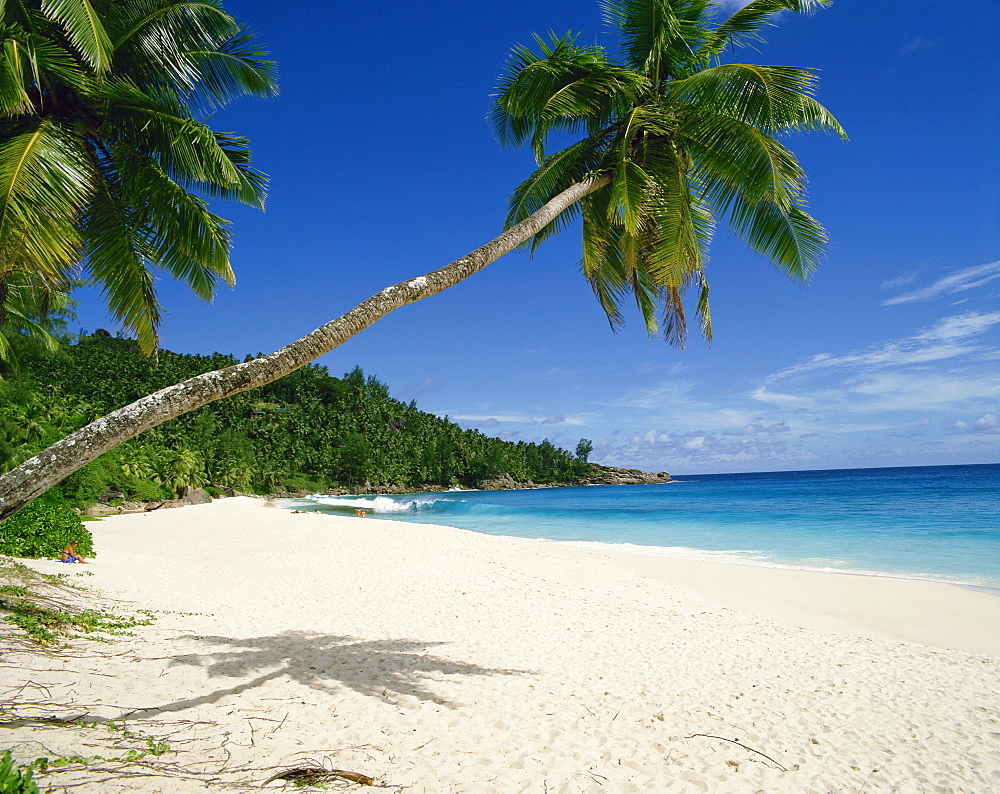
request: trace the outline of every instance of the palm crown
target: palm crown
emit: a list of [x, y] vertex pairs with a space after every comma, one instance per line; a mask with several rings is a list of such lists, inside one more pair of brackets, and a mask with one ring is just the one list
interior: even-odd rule
[[[577, 45], [574, 35], [535, 37], [536, 50], [521, 46], [513, 50], [494, 99], [492, 122], [500, 142], [506, 145], [530, 144], [540, 167], [511, 194], [508, 226], [524, 219], [565, 188], [590, 178], [596, 188], [533, 238], [532, 247], [582, 215], [583, 271], [614, 328], [622, 324], [621, 301], [631, 292], [650, 333], [662, 332], [670, 342], [683, 344], [686, 328], [683, 295], [688, 286], [699, 287], [697, 310], [705, 337], [712, 338], [705, 267], [708, 247], [718, 217], [725, 217], [738, 236], [793, 278], [806, 279], [818, 264], [826, 239], [822, 226], [804, 210], [804, 174], [794, 155], [776, 139], [786, 132], [828, 130], [846, 136], [834, 117], [812, 97], [815, 75], [803, 68], [721, 63], [725, 49], [761, 41], [760, 31], [778, 11], [808, 12], [831, 0], [755, 0], [723, 22], [713, 22], [714, 3], [703, 0], [603, 0], [605, 19], [621, 35], [623, 63], [614, 63], [602, 47]], [[552, 132], [583, 134], [579, 141], [550, 154], [545, 147]]]
[[219, 281], [233, 284], [228, 223], [209, 209], [207, 198], [227, 198], [262, 207], [265, 191], [265, 177], [250, 166], [248, 142], [240, 136], [212, 130], [197, 117], [243, 94], [265, 95], [275, 92], [272, 65], [253, 47], [250, 35], [222, 10], [219, 0], [7, 0], [0, 5], [0, 296], [6, 283], [30, 283], [49, 292], [63, 289], [79, 264], [102, 286], [111, 313], [136, 333], [145, 352], [155, 351], [160, 310], [155, 296], [155, 268], [187, 283], [198, 296], [210, 300]]

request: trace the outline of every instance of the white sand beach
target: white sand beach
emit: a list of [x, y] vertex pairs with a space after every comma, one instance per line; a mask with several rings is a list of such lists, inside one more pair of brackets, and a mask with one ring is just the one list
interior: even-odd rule
[[[256, 790], [279, 768], [319, 764], [370, 776], [377, 786], [405, 792], [1000, 792], [1000, 597], [936, 583], [746, 567], [601, 552], [552, 542], [490, 537], [446, 527], [292, 512], [249, 498], [232, 498], [201, 506], [114, 517], [90, 524], [100, 554], [89, 568], [35, 560], [36, 570], [62, 573], [118, 602], [115, 609], [144, 608], [156, 611], [156, 621], [109, 645], [80, 644], [72, 654], [9, 654], [1, 669], [3, 701], [27, 716], [33, 698], [39, 714], [56, 705], [68, 716], [106, 720], [170, 744], [170, 752], [131, 766], [97, 763], [42, 777], [43, 786], [84, 792]], [[94, 754], [96, 728], [61, 728], [24, 719], [6, 723], [2, 741], [21, 761], [43, 755]]]

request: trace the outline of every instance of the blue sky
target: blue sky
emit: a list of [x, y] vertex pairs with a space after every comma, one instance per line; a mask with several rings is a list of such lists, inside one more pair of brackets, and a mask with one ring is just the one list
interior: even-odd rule
[[[820, 76], [819, 99], [842, 121], [851, 140], [801, 135], [789, 140], [809, 174], [810, 207], [832, 238], [825, 263], [808, 285], [794, 284], [720, 227], [709, 262], [715, 339], [711, 346], [692, 334], [685, 352], [646, 337], [637, 317], [614, 335], [580, 274], [578, 231], [571, 229], [529, 257], [518, 251], [440, 296], [403, 308], [319, 361], [339, 375], [358, 364], [388, 384], [393, 395], [492, 435], [573, 446], [580, 437], [593, 439], [595, 462], [683, 473], [1000, 462], [1000, 186], [1000, 6], [993, 0], [969, 0], [959, 5], [928, 0], [841, 0], [812, 16], [782, 15], [761, 52], [740, 53], [736, 60], [814, 67]], [[613, 45], [593, 0], [515, 0], [485, 4], [454, 0], [399, 4], [292, 3], [229, 0], [225, 7], [252, 27], [280, 65], [281, 95], [271, 100], [245, 100], [216, 115], [213, 124], [251, 137], [257, 165], [273, 180], [266, 214], [228, 205], [219, 210], [234, 221], [236, 286], [205, 305], [163, 280], [163, 347], [181, 352], [268, 353], [337, 316], [385, 286], [439, 267], [487, 241], [500, 230], [509, 192], [533, 167], [530, 152], [499, 149], [487, 124], [488, 99], [511, 46], [550, 29]], [[81, 325], [116, 329], [93, 296], [84, 296]]]

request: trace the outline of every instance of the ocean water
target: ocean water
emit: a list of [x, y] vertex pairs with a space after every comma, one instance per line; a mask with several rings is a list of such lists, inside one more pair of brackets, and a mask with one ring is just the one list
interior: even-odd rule
[[290, 509], [310, 509], [351, 516], [358, 506], [377, 518], [447, 525], [487, 534], [538, 538], [648, 553], [756, 565], [898, 576], [1000, 588], [1000, 464], [681, 476], [673, 484], [636, 486], [595, 486], [512, 491], [466, 491], [388, 496], [313, 496], [283, 503]]

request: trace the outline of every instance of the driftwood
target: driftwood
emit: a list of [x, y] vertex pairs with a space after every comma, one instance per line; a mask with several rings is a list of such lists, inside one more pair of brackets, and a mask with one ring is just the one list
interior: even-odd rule
[[307, 766], [287, 769], [274, 775], [265, 781], [265, 785], [276, 780], [284, 780], [298, 784], [307, 785], [312, 785], [341, 779], [367, 786], [373, 786], [375, 782], [374, 778], [363, 774], [342, 770], [325, 768], [317, 766]]

